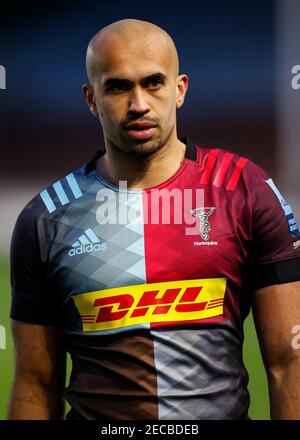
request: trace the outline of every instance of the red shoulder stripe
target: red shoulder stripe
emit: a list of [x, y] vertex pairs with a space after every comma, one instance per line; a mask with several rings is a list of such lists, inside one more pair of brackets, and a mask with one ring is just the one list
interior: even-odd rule
[[230, 153], [225, 153], [223, 157], [219, 168], [214, 180], [213, 185], [217, 187], [221, 187], [223, 183], [226, 172], [229, 166], [231, 161], [234, 156], [234, 154]]
[[200, 183], [203, 184], [208, 184], [214, 165], [216, 161], [217, 155], [219, 154], [220, 150], [218, 149], [214, 149], [210, 151], [207, 162], [205, 168], [205, 170], [202, 176]]
[[237, 162], [235, 168], [229, 181], [226, 187], [227, 190], [233, 191], [235, 188], [237, 184], [240, 177], [242, 171], [249, 159], [242, 157], [240, 157]]

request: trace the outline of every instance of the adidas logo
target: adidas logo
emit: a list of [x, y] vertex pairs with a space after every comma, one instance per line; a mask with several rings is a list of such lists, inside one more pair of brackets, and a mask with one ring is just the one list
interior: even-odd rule
[[86, 229], [84, 232], [72, 246], [72, 250], [71, 248], [68, 253], [70, 257], [77, 255], [98, 251], [105, 251], [107, 248], [107, 243], [101, 243], [99, 239], [91, 228]]

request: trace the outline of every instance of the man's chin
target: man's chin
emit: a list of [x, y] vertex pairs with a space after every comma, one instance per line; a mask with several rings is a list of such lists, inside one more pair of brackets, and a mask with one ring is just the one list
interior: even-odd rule
[[140, 140], [133, 143], [133, 142], [128, 143], [122, 148], [128, 155], [138, 157], [145, 157], [149, 156], [153, 154], [161, 148], [162, 146], [160, 139], [153, 140], [151, 139], [147, 139], [143, 140]]

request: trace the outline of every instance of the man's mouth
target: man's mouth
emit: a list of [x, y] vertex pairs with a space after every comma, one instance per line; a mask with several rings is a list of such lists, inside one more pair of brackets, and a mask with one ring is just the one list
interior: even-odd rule
[[148, 122], [144, 121], [146, 122], [137, 122], [130, 124], [126, 125], [126, 130], [130, 136], [136, 139], [146, 139], [152, 136], [157, 126], [153, 123]]

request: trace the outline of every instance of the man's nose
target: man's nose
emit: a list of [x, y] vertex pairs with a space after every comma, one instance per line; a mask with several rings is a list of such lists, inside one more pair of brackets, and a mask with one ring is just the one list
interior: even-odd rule
[[128, 108], [128, 112], [141, 113], [147, 113], [150, 109], [149, 105], [146, 98], [146, 93], [140, 88], [136, 88], [131, 91], [129, 98]]

